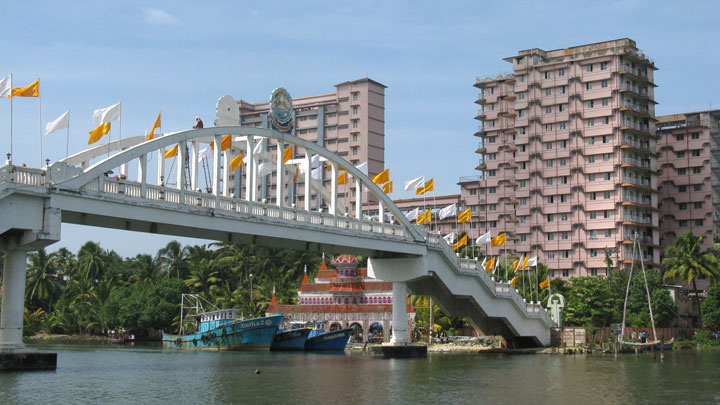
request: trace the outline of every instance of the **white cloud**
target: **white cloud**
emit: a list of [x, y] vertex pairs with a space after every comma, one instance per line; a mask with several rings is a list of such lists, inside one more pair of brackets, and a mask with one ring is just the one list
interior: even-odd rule
[[165, 11], [160, 9], [154, 8], [148, 8], [143, 10], [144, 17], [146, 22], [152, 25], [178, 25], [182, 22], [179, 19]]

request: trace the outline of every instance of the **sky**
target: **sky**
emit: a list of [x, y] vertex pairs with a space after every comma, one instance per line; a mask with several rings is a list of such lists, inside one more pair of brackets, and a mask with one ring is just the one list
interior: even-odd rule
[[[208, 126], [214, 121], [216, 100], [226, 94], [253, 102], [267, 101], [272, 90], [282, 85], [294, 96], [331, 93], [336, 83], [368, 77], [385, 85], [385, 162], [397, 184], [421, 175], [434, 178], [437, 195], [459, 193], [458, 178], [475, 175], [477, 138], [475, 139], [478, 89], [473, 87], [476, 78], [511, 73], [511, 65], [501, 59], [528, 48], [555, 49], [629, 37], [656, 63], [656, 115], [720, 108], [719, 56], [720, 28], [716, 21], [720, 2], [708, 1], [685, 2], [632, 0], [592, 2], [568, 1], [546, 2], [416, 1], [323, 1], [225, 2], [215, 1], [74, 1], [70, 2], [16, 1], [2, 5], [5, 17], [0, 25], [0, 78], [12, 73], [15, 88], [40, 78], [41, 100], [16, 98], [12, 105], [14, 164], [40, 165], [40, 128], [70, 108], [70, 154], [86, 149], [88, 131], [94, 128], [91, 111], [122, 101], [122, 137], [144, 134], [162, 109], [163, 132], [189, 129], [199, 115]], [[74, 251], [90, 239], [124, 256], [155, 252], [173, 238], [187, 244], [209, 242], [63, 224], [62, 240], [48, 249], [53, 250], [64, 246]], [[65, 156], [66, 130], [43, 137], [43, 159], [57, 160]], [[9, 152], [10, 102], [0, 100], [0, 154]], [[396, 192], [392, 198], [408, 198], [409, 194]], [[110, 136], [118, 137], [115, 127]]]

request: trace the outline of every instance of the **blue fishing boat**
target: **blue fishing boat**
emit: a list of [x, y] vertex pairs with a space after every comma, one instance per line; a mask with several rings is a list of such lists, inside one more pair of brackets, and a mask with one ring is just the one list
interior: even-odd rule
[[[163, 333], [163, 347], [167, 349], [206, 350], [269, 350], [278, 329], [283, 318], [283, 314], [245, 320], [237, 319], [237, 309], [218, 309], [210, 311], [204, 311], [202, 304], [203, 299], [195, 294], [183, 294], [183, 305], [181, 305], [181, 317], [183, 327], [188, 319], [194, 319], [195, 323], [194, 331], [184, 334], [181, 326], [180, 334], [173, 334]], [[184, 314], [186, 301], [190, 303], [187, 315]]]
[[306, 341], [312, 329], [310, 328], [296, 328], [298, 329], [282, 330], [278, 330], [276, 335], [270, 348], [271, 351], [300, 351], [304, 350]]
[[328, 350], [337, 351], [344, 350], [353, 332], [352, 328], [339, 329], [325, 332], [324, 323], [314, 323], [306, 325], [312, 328], [305, 344], [305, 351], [313, 351]]

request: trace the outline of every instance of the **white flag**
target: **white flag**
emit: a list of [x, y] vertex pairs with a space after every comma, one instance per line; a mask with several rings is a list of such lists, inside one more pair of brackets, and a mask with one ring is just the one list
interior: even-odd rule
[[408, 220], [413, 221], [411, 220], [416, 220], [419, 214], [419, 207], [413, 210], [406, 213], [405, 215]]
[[119, 120], [121, 116], [121, 101], [115, 104], [105, 108], [99, 109], [93, 111], [93, 119], [96, 126], [100, 126], [101, 124], [113, 121]]
[[200, 161], [204, 158], [209, 159], [211, 158], [213, 153], [210, 147], [206, 147], [199, 151], [198, 156], [198, 161]]
[[69, 110], [68, 110], [55, 120], [51, 122], [46, 124], [45, 135], [47, 135], [60, 129], [64, 129], [69, 127]]
[[320, 164], [320, 156], [316, 154], [311, 157], [311, 167], [313, 168], [317, 168]]
[[263, 150], [263, 146], [264, 138], [261, 138], [256, 144], [253, 149], [253, 154], [256, 156], [260, 154]]
[[258, 165], [258, 176], [262, 177], [268, 175], [272, 173], [272, 163], [270, 162], [265, 162]]
[[524, 263], [524, 255], [521, 255], [520, 260], [519, 258], [518, 263], [516, 267], [515, 266], [515, 271], [516, 271], [522, 267]]
[[0, 98], [5, 98], [11, 94], [12, 85], [11, 80], [11, 76], [7, 76], [7, 77], [0, 79]]
[[447, 235], [442, 238], [449, 244], [453, 244], [455, 241], [455, 233], [451, 233]]
[[368, 174], [368, 163], [367, 161], [354, 167], [357, 169], [367, 176]]
[[323, 167], [319, 167], [314, 169], [311, 171], [311, 176], [313, 179], [320, 180], [322, 175]]
[[457, 208], [455, 203], [452, 204], [441, 209], [438, 213], [438, 218], [441, 220], [451, 216], [457, 215]]
[[528, 265], [531, 266], [537, 266], [538, 262], [537, 261], [537, 256], [534, 256], [528, 260]]
[[483, 260], [480, 267], [483, 269], [485, 269], [485, 265], [487, 258], [487, 257], [486, 255], [483, 259]]
[[479, 237], [476, 241], [476, 245], [481, 245], [489, 243], [491, 240], [491, 236], [490, 232], [487, 232]]
[[425, 183], [425, 176], [420, 176], [420, 177], [410, 180], [405, 183], [405, 191], [414, 190]]

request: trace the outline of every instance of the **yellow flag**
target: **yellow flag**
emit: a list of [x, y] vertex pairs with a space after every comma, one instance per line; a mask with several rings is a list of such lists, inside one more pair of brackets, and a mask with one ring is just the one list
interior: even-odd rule
[[12, 88], [11, 94], [7, 98], [14, 97], [39, 97], [39, 79], [36, 80], [29, 85], [25, 87], [19, 88]]
[[540, 289], [544, 289], [550, 286], [550, 279], [548, 275], [547, 278], [543, 282], [539, 284]]
[[384, 193], [388, 194], [393, 192], [393, 182], [391, 181], [388, 182], [382, 185], [382, 189]]
[[528, 259], [526, 255], [523, 260], [523, 263], [520, 268], [522, 269], [530, 267], [529, 266]]
[[435, 190], [434, 189], [434, 180], [432, 177], [431, 179], [425, 182], [423, 189], [424, 189], [424, 193]]
[[517, 270], [517, 265], [518, 267], [519, 260], [516, 260], [512, 262], [512, 265], [513, 271]]
[[154, 132], [157, 128], [161, 127], [161, 116], [162, 112], [160, 112], [157, 117], [153, 125], [151, 130], [148, 134], [146, 138], [146, 141], [152, 140], [154, 137]]
[[373, 183], [380, 185], [389, 181], [389, 168], [381, 172], [377, 175], [372, 178]]
[[453, 245], [453, 250], [457, 250], [461, 247], [467, 245], [468, 238], [467, 234], [465, 235]]
[[425, 222], [425, 217], [424, 213], [420, 214], [419, 214], [417, 218], [416, 224], [421, 224]]
[[178, 152], [178, 145], [175, 145], [172, 149], [165, 151], [165, 157], [166, 159], [169, 158], [176, 156]]
[[425, 194], [426, 191], [424, 186], [422, 186], [415, 189], [416, 193], [416, 195], [421, 195]]
[[294, 153], [293, 152], [293, 146], [291, 145], [284, 150], [283, 155], [283, 163], [286, 163], [293, 158]]
[[493, 270], [494, 266], [495, 268], [496, 258], [494, 257], [487, 261], [485, 265], [486, 269], [488, 272]]
[[[232, 145], [232, 138], [230, 133], [222, 138], [221, 139], [221, 151], [223, 151], [231, 147]], [[211, 142], [210, 145], [211, 150], [214, 150], [214, 142]]]
[[347, 172], [343, 172], [342, 174], [338, 175], [337, 180], [338, 185], [343, 185], [347, 183]]
[[239, 154], [233, 158], [230, 162], [230, 171], [234, 171], [238, 169], [243, 163], [243, 154]]
[[504, 244], [505, 244], [506, 239], [506, 235], [504, 232], [496, 237], [491, 239], [491, 247], [501, 246]]
[[295, 165], [295, 167], [296, 171], [294, 176], [290, 183], [292, 183], [298, 178], [299, 174], [299, 165]]
[[110, 122], [102, 124], [93, 130], [89, 132], [90, 136], [88, 141], [88, 145], [92, 144], [98, 141], [105, 135], [110, 131]]
[[515, 284], [517, 276], [513, 277], [513, 278], [510, 283], [514, 288], [515, 286]]
[[469, 207], [468, 209], [462, 212], [458, 215], [458, 223], [463, 223], [469, 221], [471, 218], [471, 210]]
[[425, 222], [427, 223], [431, 222], [432, 218], [431, 214], [431, 210], [427, 210], [429, 211], [426, 211], [424, 215], [425, 215]]

